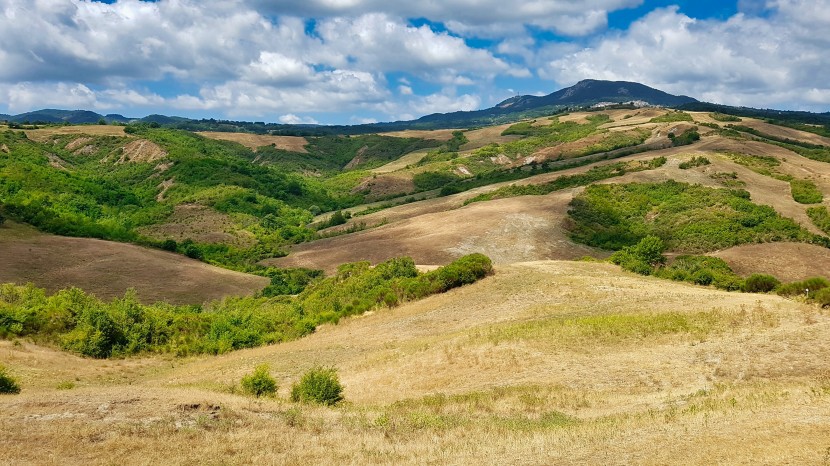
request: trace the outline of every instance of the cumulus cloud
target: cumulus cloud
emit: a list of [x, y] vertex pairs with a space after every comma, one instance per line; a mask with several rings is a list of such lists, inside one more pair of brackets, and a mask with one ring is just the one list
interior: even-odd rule
[[279, 122], [286, 124], [319, 124], [314, 118], [308, 117], [301, 117], [294, 114], [288, 114], [278, 117]]
[[389, 2], [385, 0], [308, 0], [301, 2], [289, 0], [248, 0], [250, 4], [262, 9], [305, 17], [339, 17], [358, 16], [370, 13], [384, 12], [403, 18], [423, 18], [448, 24], [453, 31], [470, 35], [484, 34], [492, 36], [496, 30], [500, 34], [519, 31], [522, 24], [534, 25], [569, 35], [581, 35], [589, 33], [606, 24], [608, 12], [640, 5], [643, 0], [584, 0], [577, 2], [570, 0], [530, 0], [519, 2], [506, 2], [502, 0], [453, 0], [410, 2]]
[[761, 17], [740, 13], [725, 21], [696, 20], [679, 12], [677, 7], [656, 10], [635, 23], [626, 31], [605, 36], [589, 47], [553, 58], [542, 66], [539, 74], [563, 84], [570, 84], [584, 78], [639, 81], [676, 93], [684, 93], [706, 100], [735, 105], [821, 108], [830, 102], [825, 92], [806, 92], [811, 89], [827, 89], [826, 76], [830, 75], [830, 62], [824, 59], [830, 43], [830, 36], [815, 32], [830, 30], [830, 1], [781, 0], [767, 4], [775, 8], [769, 16]]

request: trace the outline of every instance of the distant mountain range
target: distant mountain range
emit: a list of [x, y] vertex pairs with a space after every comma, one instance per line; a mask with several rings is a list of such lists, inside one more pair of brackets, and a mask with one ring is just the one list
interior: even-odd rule
[[830, 125], [830, 113], [816, 113], [793, 111], [765, 110], [705, 103], [684, 95], [673, 95], [636, 82], [595, 80], [587, 79], [576, 84], [544, 96], [520, 95], [503, 101], [491, 108], [481, 110], [431, 114], [414, 120], [360, 125], [337, 126], [271, 124], [209, 119], [196, 120], [182, 117], [159, 115], [151, 115], [141, 118], [130, 118], [117, 114], [102, 115], [91, 111], [46, 109], [15, 115], [0, 115], [0, 119], [16, 123], [42, 123], [93, 124], [103, 121], [109, 124], [137, 122], [156, 123], [163, 126], [189, 130], [235, 131], [292, 135], [355, 134], [414, 129], [465, 128], [511, 122], [524, 118], [533, 118], [566, 111], [592, 107], [604, 104], [611, 105], [654, 106], [703, 111], [715, 111], [762, 118], [784, 118], [810, 124]]

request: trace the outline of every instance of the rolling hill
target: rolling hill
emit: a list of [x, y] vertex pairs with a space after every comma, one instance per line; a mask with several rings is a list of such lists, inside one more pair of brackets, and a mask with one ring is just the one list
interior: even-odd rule
[[[0, 283], [0, 363], [22, 388], [20, 395], [0, 395], [0, 463], [109, 462], [115, 456], [133, 462], [189, 464], [211, 456], [232, 463], [557, 463], [819, 463], [826, 458], [830, 406], [827, 357], [830, 293], [830, 277], [830, 136], [826, 127], [788, 114], [759, 119], [721, 107], [699, 111], [629, 105], [563, 110], [551, 102], [628, 102], [650, 96], [684, 108], [701, 104], [631, 83], [584, 82], [562, 93], [504, 101], [504, 115], [533, 117], [473, 129], [465, 125], [367, 134], [252, 135], [248, 132], [191, 132], [144, 121], [121, 126], [73, 125], [0, 129], [0, 244], [3, 265]], [[334, 367], [345, 387], [345, 402], [331, 408], [291, 401], [292, 386], [312, 367]], [[253, 398], [242, 390], [239, 380], [263, 363], [278, 386], [275, 397]], [[29, 447], [48, 438], [51, 451]]]

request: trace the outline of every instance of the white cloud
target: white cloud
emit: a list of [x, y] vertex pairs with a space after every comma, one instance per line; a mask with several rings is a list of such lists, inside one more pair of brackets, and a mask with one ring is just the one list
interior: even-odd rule
[[0, 100], [6, 100], [10, 113], [21, 113], [38, 108], [51, 107], [78, 109], [99, 108], [96, 93], [83, 84], [73, 83], [44, 84], [40, 83], [23, 82], [11, 85], [0, 85]]
[[404, 85], [400, 85], [398, 88], [401, 95], [413, 95], [413, 89], [409, 86]]
[[294, 114], [287, 114], [279, 117], [278, 119], [281, 123], [288, 124], [319, 124], [314, 118], [308, 117], [301, 117]]
[[405, 2], [391, 2], [384, 0], [308, 0], [301, 2], [290, 0], [248, 0], [250, 4], [262, 9], [305, 17], [353, 17], [372, 13], [383, 12], [403, 18], [425, 18], [447, 24], [452, 30], [461, 34], [490, 37], [517, 34], [524, 24], [538, 26], [564, 34], [583, 35], [606, 25], [608, 12], [640, 5], [643, 0], [528, 0], [520, 2], [508, 2], [501, 0], [456, 0]]
[[816, 32], [830, 30], [830, 1], [780, 0], [774, 4], [779, 9], [768, 18], [738, 14], [726, 21], [696, 20], [682, 15], [675, 6], [654, 11], [631, 26], [628, 31], [607, 35], [590, 47], [549, 59], [539, 73], [564, 85], [571, 84], [583, 78], [638, 81], [675, 93], [683, 93], [705, 100], [735, 105], [764, 106], [783, 108], [812, 107], [828, 103], [823, 92], [806, 92], [811, 89], [827, 89], [827, 77], [830, 73], [830, 62], [824, 59], [830, 44], [830, 36]]

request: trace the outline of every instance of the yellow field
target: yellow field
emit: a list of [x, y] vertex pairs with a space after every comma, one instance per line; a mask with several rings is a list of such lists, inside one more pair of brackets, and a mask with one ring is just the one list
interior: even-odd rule
[[[26, 343], [0, 342], [0, 357], [25, 387], [20, 395], [0, 396], [0, 460], [8, 464], [111, 463], [114, 457], [125, 463], [290, 464], [472, 464], [822, 464], [830, 444], [830, 316], [815, 307], [771, 296], [722, 292], [631, 275], [605, 264], [578, 262], [538, 262], [499, 267], [495, 276], [452, 292], [323, 328], [303, 340], [219, 356], [187, 359], [153, 358], [106, 361], [85, 360]], [[290, 387], [309, 366], [335, 365], [345, 386], [346, 403], [333, 409], [286, 402]], [[239, 379], [259, 363], [268, 362], [280, 386], [278, 398], [257, 400], [236, 393]]]

